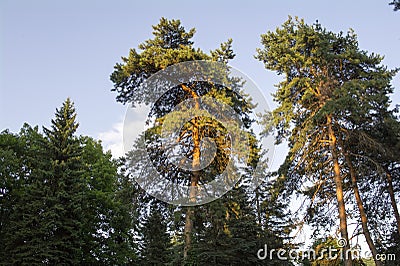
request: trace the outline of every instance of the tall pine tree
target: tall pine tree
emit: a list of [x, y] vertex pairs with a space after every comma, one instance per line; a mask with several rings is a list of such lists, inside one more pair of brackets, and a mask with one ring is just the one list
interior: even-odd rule
[[[273, 123], [277, 129], [277, 142], [288, 138], [290, 151], [286, 163], [282, 166], [287, 177], [300, 187], [308, 182], [313, 183], [314, 192], [309, 193], [313, 202], [317, 196], [325, 197], [332, 194], [327, 192], [332, 187], [336, 198], [339, 217], [339, 229], [342, 237], [348, 243], [343, 249], [345, 254], [349, 248], [345, 192], [351, 189], [356, 201], [364, 234], [371, 251], [375, 258], [377, 250], [372, 238], [363, 206], [363, 200], [357, 187], [357, 175], [349, 153], [356, 152], [350, 147], [345, 145], [347, 140], [357, 129], [359, 125], [365, 124], [365, 117], [372, 120], [379, 119], [379, 115], [388, 108], [389, 100], [388, 96], [393, 90], [389, 82], [397, 71], [391, 71], [381, 65], [382, 57], [359, 49], [356, 35], [350, 30], [346, 36], [342, 33], [336, 34], [325, 29], [318, 24], [310, 26], [302, 20], [293, 21], [291, 18], [274, 32], [268, 32], [262, 36], [263, 49], [259, 49], [257, 58], [265, 63], [266, 68], [285, 75], [285, 80], [280, 83], [274, 96], [279, 105], [273, 112]], [[351, 258], [344, 256], [345, 265], [351, 265]], [[381, 261], [375, 260], [376, 265], [380, 265]]]
[[[209, 82], [193, 81], [173, 87], [157, 101], [151, 111], [151, 115], [155, 122], [150, 129], [146, 131], [147, 150], [154, 165], [166, 179], [190, 187], [189, 200], [192, 205], [196, 203], [196, 189], [199, 185], [212, 180], [217, 175], [223, 172], [227, 164], [229, 151], [226, 147], [228, 141], [226, 137], [226, 129], [222, 128], [220, 124], [210, 118], [196, 117], [185, 124], [179, 137], [179, 143], [182, 148], [182, 153], [192, 160], [192, 168], [197, 169], [201, 162], [201, 140], [206, 137], [214, 139], [217, 144], [217, 156], [208, 169], [199, 171], [185, 171], [176, 166], [169, 163], [169, 155], [161, 145], [160, 133], [166, 116], [174, 110], [175, 106], [186, 100], [192, 99], [193, 106], [187, 106], [199, 111], [200, 97], [207, 96], [215, 98], [228, 104], [238, 113], [243, 125], [240, 130], [248, 130], [251, 124], [249, 116], [252, 106], [239, 92], [239, 85], [231, 82], [234, 86], [230, 88]], [[114, 91], [118, 92], [117, 101], [124, 103], [130, 103], [134, 106], [138, 104], [149, 104], [154, 96], [162, 93], [161, 89], [166, 86], [141, 86], [151, 75], [171, 65], [182, 62], [194, 60], [211, 60], [226, 63], [234, 57], [230, 40], [214, 51], [208, 54], [194, 48], [191, 39], [194, 33], [194, 28], [187, 32], [180, 24], [180, 20], [169, 20], [162, 18], [159, 24], [153, 27], [154, 38], [146, 41], [139, 45], [140, 53], [131, 48], [128, 58], [123, 57], [123, 63], [115, 64], [115, 70], [111, 75], [111, 80], [114, 84]], [[195, 214], [195, 207], [186, 208], [184, 233], [185, 241], [183, 256], [187, 258], [192, 245], [193, 230]], [[132, 166], [137, 171], [136, 175], [143, 176], [146, 170], [139, 167], [147, 164], [140, 161], [141, 156], [136, 156], [130, 159], [136, 161]], [[176, 119], [181, 118], [182, 113], [174, 112]]]

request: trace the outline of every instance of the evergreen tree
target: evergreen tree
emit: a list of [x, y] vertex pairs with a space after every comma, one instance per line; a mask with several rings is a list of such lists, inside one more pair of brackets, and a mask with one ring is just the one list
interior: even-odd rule
[[[280, 83], [274, 96], [279, 105], [273, 112], [273, 123], [277, 129], [277, 142], [288, 138], [290, 151], [288, 157], [281, 169], [285, 176], [292, 179], [288, 184], [293, 183], [300, 187], [308, 181], [314, 184], [308, 192], [312, 201], [318, 196], [323, 198], [332, 195], [327, 188], [331, 187], [336, 195], [341, 237], [348, 241], [347, 218], [345, 203], [345, 191], [351, 188], [359, 210], [364, 233], [372, 253], [377, 254], [376, 246], [373, 242], [368, 225], [368, 221], [363, 208], [363, 200], [357, 187], [357, 176], [351, 158], [347, 155], [353, 151], [344, 144], [359, 125], [365, 122], [364, 118], [379, 119], [379, 114], [384, 113], [388, 106], [389, 101], [388, 94], [393, 91], [390, 82], [397, 70], [390, 71], [381, 65], [382, 57], [374, 54], [370, 55], [359, 49], [356, 35], [351, 31], [346, 35], [329, 32], [318, 24], [310, 26], [299, 20], [294, 21], [290, 18], [281, 28], [262, 36], [263, 50], [258, 50], [257, 58], [265, 63], [265, 67], [285, 75], [286, 79]], [[345, 265], [351, 265], [351, 260], [345, 257]], [[344, 253], [349, 249], [348, 245], [344, 247]], [[377, 265], [382, 264], [376, 260]]]
[[[328, 237], [319, 238], [315, 240], [307, 251], [300, 254], [299, 255], [302, 265], [307, 266], [337, 266], [342, 265], [340, 259], [340, 248], [338, 244], [338, 239], [329, 235]], [[362, 266], [366, 265], [362, 258], [358, 258], [353, 261], [353, 266]], [[364, 258], [365, 262], [369, 259]]]
[[[165, 116], [174, 111], [175, 106], [185, 100], [192, 99], [194, 109], [199, 110], [199, 99], [203, 96], [209, 96], [223, 101], [228, 104], [239, 114], [243, 124], [242, 130], [248, 130], [251, 123], [249, 116], [252, 107], [245, 97], [240, 94], [238, 81], [232, 80], [233, 88], [229, 88], [209, 82], [195, 81], [184, 84], [180, 84], [161, 95], [161, 89], [165, 88], [166, 84], [157, 84], [157, 86], [140, 86], [153, 74], [169, 66], [180, 62], [203, 59], [213, 60], [225, 63], [234, 56], [231, 46], [231, 40], [223, 44], [209, 55], [206, 54], [199, 49], [194, 49], [192, 39], [195, 29], [186, 32], [178, 20], [167, 20], [162, 18], [159, 24], [153, 27], [154, 39], [148, 40], [139, 45], [140, 53], [131, 48], [129, 58], [123, 58], [123, 63], [115, 65], [115, 70], [111, 75], [111, 80], [114, 84], [114, 91], [118, 92], [117, 101], [124, 103], [130, 103], [134, 106], [138, 104], [148, 104], [157, 95], [162, 96], [153, 107], [150, 114], [154, 122], [151, 128], [146, 131], [146, 150], [149, 154], [153, 164], [167, 180], [188, 186], [190, 190], [190, 203], [195, 203], [196, 197], [196, 189], [199, 184], [210, 181], [217, 175], [223, 172], [228, 162], [228, 155], [226, 131], [218, 122], [208, 118], [193, 118], [184, 127], [179, 137], [179, 143], [182, 147], [182, 153], [193, 161], [192, 166], [194, 170], [200, 166], [201, 154], [200, 140], [206, 137], [214, 139], [218, 146], [216, 158], [206, 170], [185, 171], [169, 162], [170, 155], [162, 145], [160, 134]], [[186, 259], [191, 248], [195, 213], [195, 208], [189, 206], [186, 210], [184, 232], [185, 242], [183, 255]], [[130, 166], [137, 171], [134, 175], [146, 176], [146, 162], [140, 161], [147, 156], [129, 156], [132, 161]], [[175, 112], [173, 116], [177, 119], [182, 119], [182, 112]]]
[[171, 261], [171, 238], [168, 232], [167, 220], [165, 216], [166, 212], [161, 208], [162, 204], [158, 204], [152, 203], [149, 209], [149, 213], [139, 229], [140, 234], [141, 238], [140, 253], [140, 265], [165, 265]]
[[76, 137], [75, 132], [77, 127], [75, 110], [69, 98], [56, 113], [51, 129], [44, 129], [45, 137], [35, 128], [25, 125], [17, 136], [6, 132], [0, 133], [0, 158], [2, 162], [0, 169], [0, 176], [2, 177], [0, 207], [1, 214], [0, 227], [1, 250], [0, 254], [2, 263], [9, 264], [106, 264], [116, 265], [133, 263], [136, 257], [132, 233], [132, 217], [122, 194], [129, 189], [118, 174], [118, 163], [111, 159], [111, 153], [104, 153], [100, 143], [88, 137]]
[[[284, 246], [276, 243], [271, 244], [279, 238], [272, 234], [267, 237], [267, 230], [263, 231], [261, 227], [257, 225], [254, 209], [250, 205], [249, 200], [243, 187], [236, 187], [221, 198], [209, 204], [199, 207], [203, 210], [197, 213], [204, 214], [196, 220], [195, 228], [197, 233], [195, 247], [193, 251], [195, 257], [196, 265], [234, 265], [265, 265], [266, 262], [261, 260], [257, 257], [257, 251], [266, 244], [272, 248]], [[268, 260], [266, 265], [283, 265], [279, 262]]]
[[63, 104], [61, 108], [56, 110], [55, 119], [52, 120], [51, 129], [44, 128], [44, 132], [45, 136], [48, 141], [48, 152], [51, 165], [51, 171], [46, 178], [48, 183], [46, 184], [47, 192], [45, 205], [46, 209], [44, 215], [47, 219], [47, 245], [53, 254], [49, 258], [49, 264], [58, 264], [63, 263], [76, 264], [82, 261], [84, 256], [81, 248], [83, 244], [83, 215], [84, 191], [85, 187], [82, 172], [83, 167], [81, 158], [82, 154], [82, 150], [78, 139], [75, 135], [78, 125], [76, 121], [76, 113], [72, 102], [68, 98]]
[[399, 172], [400, 158], [398, 153], [400, 136], [400, 121], [396, 118], [394, 110], [386, 110], [377, 114], [378, 119], [370, 119], [370, 122], [366, 121], [358, 126], [345, 145], [347, 149], [351, 150], [348, 156], [353, 169], [354, 183], [357, 182], [357, 186], [362, 197], [364, 216], [368, 218], [368, 225], [371, 232], [371, 236], [377, 244], [378, 251], [383, 254], [391, 250], [394, 254], [397, 252], [394, 246], [398, 246], [398, 233], [400, 229], [400, 217], [397, 205], [397, 200], [399, 193]]
[[147, 103], [146, 99], [153, 94], [153, 88], [148, 89], [139, 87], [145, 81], [153, 74], [171, 65], [182, 62], [196, 60], [201, 60], [210, 59], [210, 57], [198, 49], [195, 49], [191, 40], [195, 33], [194, 27], [188, 31], [182, 26], [180, 20], [169, 20], [162, 17], [158, 25], [153, 26], [153, 31], [154, 39], [149, 39], [137, 47], [142, 51], [139, 53], [134, 49], [130, 49], [128, 57], [122, 57], [123, 63], [117, 63], [114, 67], [115, 71], [111, 74], [110, 79], [114, 84], [112, 91], [117, 91], [117, 101], [123, 103], [129, 103], [134, 106], [141, 103]]

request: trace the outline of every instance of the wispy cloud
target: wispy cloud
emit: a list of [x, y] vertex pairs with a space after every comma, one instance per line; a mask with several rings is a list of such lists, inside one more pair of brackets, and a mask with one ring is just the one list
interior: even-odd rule
[[122, 121], [113, 125], [111, 129], [105, 132], [99, 133], [98, 137], [102, 142], [103, 146], [105, 150], [110, 150], [114, 158], [118, 158], [124, 155], [123, 140], [123, 123]]
[[118, 158], [125, 155], [125, 154], [129, 149], [132, 145], [134, 141], [144, 130], [145, 126], [145, 122], [149, 109], [150, 108], [144, 107], [139, 107], [137, 108], [132, 108], [127, 110], [127, 113], [124, 119], [120, 119], [120, 121], [112, 125], [111, 129], [107, 131], [99, 133], [98, 137], [102, 142], [103, 146], [105, 150], [110, 150], [114, 158]]

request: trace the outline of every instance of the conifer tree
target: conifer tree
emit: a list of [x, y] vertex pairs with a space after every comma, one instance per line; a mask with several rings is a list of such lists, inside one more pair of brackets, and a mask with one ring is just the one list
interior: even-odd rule
[[76, 115], [72, 102], [68, 99], [56, 113], [51, 129], [44, 129], [45, 136], [38, 131], [38, 127], [32, 128], [28, 125], [24, 125], [19, 134], [14, 135], [7, 132], [0, 133], [0, 160], [5, 163], [0, 166], [0, 176], [4, 178], [1, 188], [0, 210], [2, 214], [0, 222], [0, 236], [2, 249], [0, 253], [2, 263], [11, 264], [129, 264], [135, 260], [136, 256], [131, 233], [132, 225], [132, 218], [121, 195], [124, 190], [130, 190], [119, 179], [117, 162], [111, 159], [111, 153], [104, 153], [100, 143], [88, 137], [77, 137], [75, 133], [77, 128]]
[[[200, 165], [200, 140], [205, 137], [213, 138], [219, 146], [217, 150], [218, 154], [207, 171], [184, 171], [175, 165], [168, 162], [168, 154], [161, 149], [160, 132], [166, 115], [173, 111], [174, 107], [183, 101], [189, 99], [194, 100], [193, 109], [198, 109], [200, 97], [207, 95], [214, 98], [223, 99], [239, 114], [244, 129], [248, 129], [251, 123], [249, 116], [251, 105], [239, 92], [238, 85], [228, 88], [221, 85], [198, 81], [194, 81], [186, 84], [181, 84], [169, 90], [153, 107], [150, 114], [156, 121], [146, 133], [147, 139], [147, 150], [156, 168], [160, 170], [166, 179], [189, 186], [191, 204], [196, 199], [195, 189], [200, 183], [212, 180], [215, 175], [223, 171], [228, 160], [228, 151], [222, 147], [227, 144], [224, 130], [220, 125], [211, 119], [195, 118], [185, 125], [179, 138], [181, 144], [185, 147], [183, 151], [187, 158], [191, 158], [193, 162], [193, 169], [197, 169]], [[131, 48], [128, 58], [123, 57], [123, 63], [115, 64], [115, 70], [111, 75], [111, 80], [114, 84], [114, 90], [118, 93], [117, 100], [123, 103], [138, 104], [148, 104], [152, 96], [162, 93], [159, 88], [165, 86], [141, 86], [151, 75], [173, 64], [186, 61], [205, 59], [226, 63], [234, 57], [230, 40], [208, 55], [199, 49], [195, 49], [191, 40], [195, 31], [193, 29], [187, 32], [180, 24], [179, 20], [167, 20], [162, 18], [159, 24], [153, 27], [154, 39], [150, 39], [139, 45], [140, 53]], [[184, 235], [185, 236], [184, 257], [187, 259], [192, 240], [195, 212], [195, 207], [186, 208]], [[137, 169], [146, 164], [139, 160], [144, 156], [135, 156], [130, 158], [137, 161], [130, 167]], [[146, 171], [142, 169], [137, 174], [143, 175]]]
[[84, 201], [84, 186], [82, 174], [83, 167], [81, 158], [82, 154], [82, 149], [79, 144], [79, 139], [74, 135], [79, 125], [76, 121], [76, 114], [73, 104], [69, 98], [63, 103], [61, 108], [57, 109], [50, 129], [44, 128], [44, 134], [48, 141], [48, 152], [51, 165], [51, 171], [47, 177], [48, 186], [47, 184], [48, 193], [46, 197], [46, 211], [45, 216], [48, 217], [48, 235], [47, 244], [48, 248], [54, 252], [54, 256], [48, 261], [52, 264], [65, 263], [76, 264], [83, 260], [83, 255], [81, 247], [83, 243], [83, 214], [82, 209]]
[[[306, 25], [302, 19], [294, 21], [290, 18], [281, 28], [262, 36], [263, 50], [259, 48], [257, 58], [265, 63], [265, 67], [285, 76], [285, 80], [278, 85], [278, 89], [274, 96], [279, 105], [273, 112], [273, 123], [277, 129], [277, 142], [288, 138], [290, 151], [287, 159], [283, 167], [286, 177], [293, 179], [287, 183], [292, 183], [300, 187], [310, 181], [314, 184], [314, 192], [310, 194], [313, 201], [318, 196], [332, 195], [326, 188], [332, 187], [336, 197], [341, 237], [347, 241], [347, 245], [343, 249], [345, 254], [349, 248], [345, 193], [347, 189], [352, 189], [359, 209], [363, 231], [372, 253], [376, 256], [377, 250], [370, 234], [367, 220], [363, 212], [363, 201], [357, 188], [357, 178], [351, 160], [347, 154], [352, 151], [345, 146], [346, 139], [354, 132], [358, 125], [365, 123], [364, 116], [375, 120], [388, 106], [389, 100], [388, 95], [393, 89], [389, 83], [397, 71], [390, 71], [381, 65], [382, 57], [374, 54], [370, 55], [359, 49], [356, 35], [351, 31], [346, 35], [333, 33], [322, 28], [320, 24]], [[351, 258], [345, 257], [345, 265], [351, 265]], [[382, 264], [376, 260], [377, 265]]]
[[140, 253], [140, 265], [165, 265], [171, 261], [171, 238], [168, 232], [168, 228], [167, 223], [168, 220], [166, 216], [167, 212], [162, 208], [162, 204], [155, 204], [158, 202], [153, 202], [149, 209], [149, 213], [139, 229], [140, 234], [141, 238]]

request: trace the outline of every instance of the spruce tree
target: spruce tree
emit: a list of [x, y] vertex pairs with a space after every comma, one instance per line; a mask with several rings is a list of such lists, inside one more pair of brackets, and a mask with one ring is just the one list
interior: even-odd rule
[[0, 166], [0, 176], [5, 178], [1, 185], [0, 210], [2, 214], [0, 220], [1, 258], [2, 264], [107, 264], [116, 265], [133, 263], [136, 258], [135, 247], [131, 231], [133, 227], [129, 204], [123, 193], [129, 189], [118, 174], [118, 163], [111, 159], [110, 152], [104, 153], [100, 143], [88, 137], [76, 137], [75, 132], [77, 127], [75, 110], [69, 98], [56, 113], [51, 129], [44, 129], [45, 136], [38, 131], [38, 127], [32, 128], [25, 124], [20, 133], [14, 135], [7, 132], [0, 133], [0, 160], [5, 163]]
[[44, 216], [47, 217], [47, 245], [52, 254], [49, 258], [49, 263], [54, 264], [67, 263], [76, 264], [82, 261], [84, 255], [81, 248], [83, 243], [83, 214], [82, 209], [84, 201], [84, 181], [82, 175], [82, 171], [83, 167], [81, 158], [82, 152], [78, 138], [74, 135], [79, 125], [76, 121], [76, 113], [73, 104], [69, 98], [63, 104], [61, 108], [57, 109], [50, 129], [44, 128], [44, 133], [48, 143], [48, 152], [51, 165], [51, 171], [47, 177], [47, 192], [45, 204], [46, 208]]
[[162, 204], [157, 204], [157, 202], [153, 202], [150, 206], [149, 210], [149, 214], [145, 217], [139, 230], [141, 238], [140, 243], [140, 265], [165, 265], [171, 261], [171, 238], [168, 232], [168, 228], [167, 223], [168, 220], [166, 216], [167, 212], [162, 208]]

